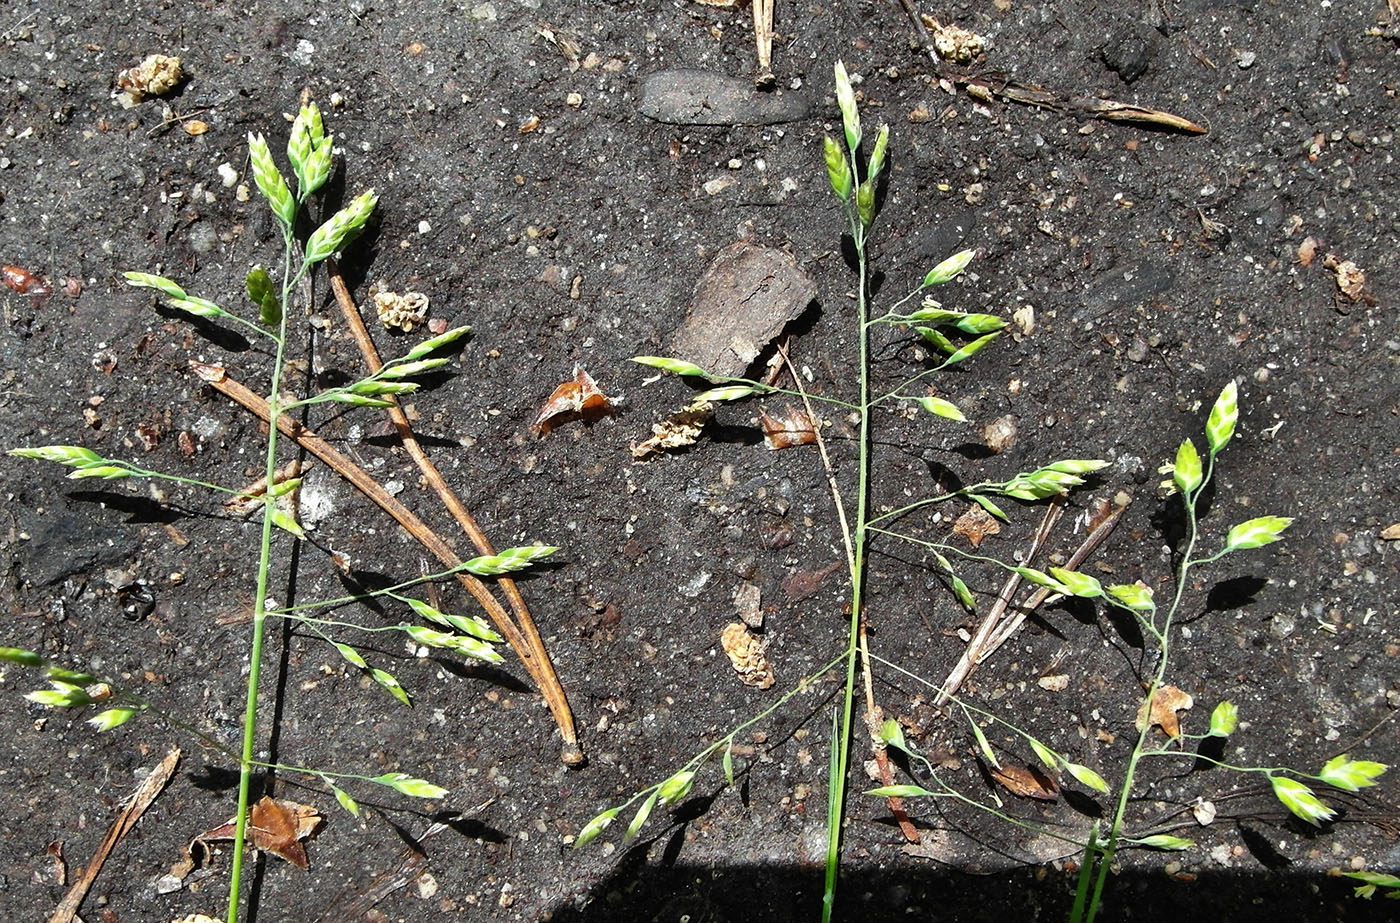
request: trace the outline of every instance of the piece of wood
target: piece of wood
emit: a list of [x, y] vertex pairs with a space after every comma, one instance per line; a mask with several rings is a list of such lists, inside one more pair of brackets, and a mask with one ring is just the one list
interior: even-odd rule
[[815, 284], [793, 257], [780, 249], [739, 241], [720, 252], [699, 280], [687, 316], [673, 335], [670, 348], [672, 356], [696, 364], [718, 377], [742, 377], [788, 324], [800, 316], [816, 296]]
[[92, 859], [76, 879], [63, 899], [48, 919], [48, 923], [75, 923], [81, 904], [114, 848], [134, 826], [172, 778], [182, 752], [177, 748], [171, 751], [147, 776], [128, 799], [126, 805], [108, 830]]

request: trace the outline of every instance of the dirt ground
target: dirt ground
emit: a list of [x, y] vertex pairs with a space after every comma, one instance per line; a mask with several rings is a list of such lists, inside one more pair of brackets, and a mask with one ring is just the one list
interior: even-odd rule
[[[475, 328], [454, 364], [413, 399], [423, 440], [497, 544], [557, 543], [557, 561], [522, 580], [578, 719], [587, 766], [565, 768], [549, 714], [513, 659], [498, 670], [366, 643], [416, 699], [404, 709], [307, 631], [278, 627], [268, 665], [264, 752], [283, 762], [373, 774], [401, 770], [452, 790], [432, 804], [357, 786], [367, 816], [350, 818], [316, 782], [280, 773], [275, 792], [326, 814], [305, 872], [271, 858], [254, 875], [257, 920], [812, 920], [820, 900], [829, 727], [837, 683], [822, 680], [745, 738], [735, 790], [711, 764], [676, 813], [660, 813], [629, 848], [615, 828], [583, 852], [566, 845], [590, 817], [658, 780], [842, 650], [846, 591], [836, 519], [816, 452], [765, 450], [752, 402], [727, 406], [694, 448], [635, 465], [629, 447], [688, 399], [687, 387], [624, 360], [664, 352], [709, 261], [740, 238], [789, 251], [820, 293], [789, 337], [815, 393], [853, 395], [851, 274], [819, 155], [822, 133], [833, 130], [832, 62], [859, 74], [863, 113], [892, 125], [890, 176], [874, 238], [878, 309], [958, 248], [980, 250], [970, 272], [942, 294], [948, 306], [1030, 319], [963, 368], [933, 379], [971, 425], [882, 415], [874, 503], [896, 507], [940, 484], [1002, 478], [1058, 457], [1109, 459], [1092, 495], [1135, 498], [1092, 573], [1164, 586], [1180, 525], [1156, 473], [1231, 377], [1241, 382], [1241, 433], [1224, 457], [1206, 534], [1266, 512], [1298, 518], [1284, 543], [1226, 559], [1193, 585], [1170, 679], [1197, 699], [1185, 720], [1199, 732], [1216, 700], [1235, 700], [1245, 721], [1226, 755], [1239, 763], [1314, 769], [1337, 752], [1398, 763], [1400, 558], [1381, 532], [1400, 518], [1396, 117], [1400, 53], [1384, 0], [1289, 4], [1260, 0], [1003, 0], [916, 6], [987, 37], [984, 57], [964, 67], [930, 62], [903, 7], [889, 0], [777, 5], [773, 91], [739, 103], [738, 124], [681, 124], [652, 117], [643, 78], [685, 68], [751, 81], [756, 74], [750, 11], [690, 3], [465, 1], [446, 4], [5, 1], [0, 7], [0, 260], [49, 279], [52, 295], [3, 291], [3, 446], [73, 443], [184, 476], [240, 485], [260, 468], [258, 423], [189, 373], [190, 359], [220, 362], [261, 388], [270, 358], [218, 325], [191, 323], [121, 283], [122, 270], [163, 272], [193, 292], [232, 306], [249, 265], [276, 259], [275, 230], [247, 175], [246, 133], [265, 132], [279, 151], [303, 88], [319, 100], [344, 152], [332, 195], [379, 190], [378, 222], [343, 263], [358, 298], [372, 282], [431, 295], [431, 316]], [[68, 481], [58, 467], [2, 458], [5, 644], [113, 678], [230, 747], [239, 735], [257, 529], [196, 491]], [[227, 865], [168, 894], [158, 885], [193, 836], [230, 816], [234, 764], [184, 733], [147, 719], [98, 736], [81, 719], [24, 702], [37, 674], [13, 665], [0, 672], [0, 897], [6, 919], [44, 919], [66, 891], [50, 844], [60, 843], [70, 879], [93, 853], [124, 798], [173, 745], [186, 751], [175, 779], [108, 861], [82, 911], [86, 920], [161, 920], [222, 911]], [[1194, 852], [1125, 854], [1104, 910], [1109, 919], [1384, 919], [1388, 901], [1357, 901], [1336, 869], [1400, 870], [1394, 779], [1358, 796], [1324, 795], [1343, 815], [1321, 832], [1289, 819], [1256, 778], [1193, 770], [1189, 762], [1150, 766], [1131, 816], [1198, 840]], [[924, 843], [906, 848], [884, 802], [851, 795], [839, 918], [1062, 919], [1074, 888], [1069, 848], [975, 815], [912, 804]], [[1145, 658], [1129, 632], [1090, 607], [1050, 607], [974, 675], [966, 694], [1116, 782], [1129, 750]], [[422, 554], [410, 538], [322, 466], [308, 478], [303, 508], [314, 542], [280, 557], [276, 596], [299, 603], [345, 592], [328, 550], [389, 581], [420, 574]], [[870, 592], [872, 643], [879, 655], [937, 684], [974, 626], [916, 547], [876, 542]], [[929, 708], [927, 687], [883, 669], [876, 695], [955, 784], [984, 802], [994, 799], [968, 739]], [[311, 424], [447, 533], [450, 524], [374, 411], [317, 415]], [[1194, 135], [966, 94], [954, 78], [970, 74], [1169, 111], [1209, 129]], [[743, 686], [718, 647], [742, 582], [760, 589], [775, 687]], [[358, 370], [358, 355], [320, 285], [295, 324], [301, 368]], [[581, 363], [621, 404], [605, 419], [531, 433], [540, 404]], [[189, 77], [169, 95], [123, 109], [111, 98], [116, 74], [154, 52], [180, 56]], [[1001, 794], [1015, 816], [1083, 834], [1096, 807], [1086, 796], [1047, 806]], [[905, 334], [878, 339], [874, 375], [891, 384], [923, 362]], [[980, 550], [1006, 558], [1026, 546], [1040, 511], [1026, 506]], [[983, 425], [1009, 414], [1018, 436], [1000, 455], [985, 450]], [[443, 816], [453, 820], [405, 866], [404, 846]], [[839, 418], [828, 429], [841, 475], [853, 468]], [[341, 613], [369, 625], [405, 617], [388, 607]], [[1219, 810], [1207, 828], [1183, 812], [1201, 797]], [[985, 607], [1000, 578], [965, 573]], [[387, 356], [420, 339], [378, 331]], [[956, 508], [917, 527], [943, 537]], [[1340, 289], [1348, 262], [1364, 273], [1364, 288]], [[789, 121], [753, 125], [776, 99]]]

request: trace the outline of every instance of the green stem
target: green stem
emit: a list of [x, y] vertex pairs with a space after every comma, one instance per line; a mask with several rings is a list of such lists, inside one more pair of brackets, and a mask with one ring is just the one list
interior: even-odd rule
[[[257, 707], [271, 565], [273, 523], [271, 513], [276, 499], [264, 494], [264, 513], [259, 553], [249, 657], [249, 670], [239, 770], [238, 801], [226, 923], [237, 923], [245, 852], [251, 781], [255, 765], [254, 757], [257, 723]], [[282, 303], [284, 307], [279, 325], [268, 403], [269, 420], [265, 466], [266, 484], [274, 484], [277, 464], [278, 422], [281, 412], [281, 382], [284, 362], [288, 308], [292, 286], [305, 274], [307, 266], [303, 265], [294, 279], [288, 279], [295, 247], [291, 227], [283, 227], [284, 242]]]
[[[867, 314], [868, 269], [864, 227], [854, 208], [848, 206], [847, 212], [858, 260], [857, 332], [859, 345], [858, 446], [856, 513], [852, 539], [851, 598], [847, 645], [844, 654], [846, 661], [846, 675], [836, 759], [832, 774], [833, 789], [828, 802], [828, 837], [821, 923], [829, 923], [832, 916], [839, 867], [846, 781], [848, 773], [854, 714], [856, 664], [863, 599], [863, 587], [867, 539], [867, 516], [871, 439], [870, 430], [869, 329]], [[855, 166], [854, 152], [850, 158]]]
[[[1159, 647], [1159, 658], [1145, 700], [1149, 704], [1164, 682], [1169, 661], [1171, 624], [1181, 605], [1193, 563], [1191, 557], [1199, 537], [1196, 509], [1196, 501], [1212, 475], [1213, 456], [1207, 464], [1202, 482], [1195, 492], [1182, 494], [1188, 526], [1188, 536], [1182, 553], [1172, 602], [1166, 610], [1160, 630], [1155, 631]], [[1092, 923], [1100, 906], [1101, 896], [1119, 841], [1138, 764], [1147, 753], [1146, 740], [1153, 723], [1144, 719], [1122, 780], [1110, 830], [1103, 841], [1096, 868], [1093, 888], [1083, 923]]]

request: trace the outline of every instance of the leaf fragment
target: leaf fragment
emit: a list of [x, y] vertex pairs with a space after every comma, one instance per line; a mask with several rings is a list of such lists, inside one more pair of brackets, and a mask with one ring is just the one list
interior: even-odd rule
[[1141, 730], [1146, 726], [1158, 726], [1171, 738], [1175, 739], [1181, 737], [1181, 732], [1177, 712], [1187, 710], [1193, 707], [1194, 701], [1193, 697], [1174, 685], [1167, 685], [1158, 688], [1150, 699], [1145, 701], [1139, 710], [1136, 720], [1136, 729]]
[[573, 372], [573, 380], [565, 382], [558, 386], [543, 405], [531, 427], [536, 434], [542, 436], [548, 433], [554, 426], [577, 419], [595, 420], [604, 415], [619, 402], [620, 398], [609, 397], [600, 390], [596, 382], [582, 366], [576, 365]]
[[994, 779], [1013, 794], [1035, 800], [1054, 801], [1058, 799], [1060, 788], [1058, 782], [1039, 768], [1013, 765], [1004, 765], [1000, 767], [991, 767], [989, 771]]
[[979, 504], [967, 508], [954, 523], [952, 530], [954, 534], [964, 536], [975, 549], [988, 537], [997, 534], [1001, 531], [998, 521], [984, 507]]
[[765, 410], [760, 410], [758, 419], [764, 434], [765, 444], [769, 450], [776, 451], [817, 442], [817, 434], [811, 418], [802, 408], [789, 405], [770, 414]]

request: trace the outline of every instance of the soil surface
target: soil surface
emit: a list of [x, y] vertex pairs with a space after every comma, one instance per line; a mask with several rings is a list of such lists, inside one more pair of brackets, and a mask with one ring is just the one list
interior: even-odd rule
[[[1222, 560], [1191, 585], [1169, 677], [1198, 703], [1182, 720], [1200, 733], [1215, 701], [1236, 701], [1244, 722], [1223, 756], [1239, 764], [1315, 769], [1338, 752], [1398, 763], [1397, 548], [1380, 534], [1400, 517], [1396, 113], [1400, 61], [1383, 0], [1297, 4], [1255, 0], [960, 2], [924, 10], [986, 37], [984, 57], [965, 66], [931, 62], [902, 6], [886, 0], [778, 5], [770, 90], [711, 107], [642, 99], [649, 76], [696, 69], [753, 85], [752, 13], [691, 3], [465, 1], [420, 8], [397, 4], [9, 1], [0, 6], [0, 260], [49, 280], [51, 295], [3, 290], [3, 445], [76, 444], [174, 474], [241, 486], [261, 469], [260, 425], [188, 371], [199, 358], [264, 389], [271, 359], [229, 326], [191, 321], [122, 283], [122, 270], [156, 271], [231, 307], [250, 264], [278, 259], [277, 232], [248, 175], [246, 134], [263, 131], [279, 152], [300, 92], [310, 90], [343, 150], [329, 203], [374, 185], [381, 197], [375, 227], [344, 255], [357, 298], [372, 284], [429, 294], [431, 317], [474, 327], [451, 366], [411, 400], [423, 441], [499, 547], [542, 540], [563, 550], [522, 582], [578, 719], [586, 766], [565, 768], [551, 717], [515, 659], [495, 669], [357, 634], [347, 636], [415, 698], [405, 709], [307, 629], [279, 625], [267, 661], [261, 752], [281, 762], [368, 774], [402, 770], [452, 790], [434, 803], [347, 782], [367, 812], [351, 818], [315, 779], [279, 772], [273, 792], [324, 812], [306, 872], [271, 857], [252, 876], [257, 920], [812, 920], [820, 903], [829, 727], [840, 682], [826, 676], [739, 739], [735, 789], [712, 761], [688, 799], [621, 846], [622, 821], [581, 852], [567, 845], [589, 818], [659, 780], [841, 652], [846, 628], [843, 553], [824, 470], [811, 447], [767, 451], [752, 401], [723, 406], [696, 446], [637, 465], [629, 447], [691, 398], [686, 383], [625, 361], [666, 350], [710, 261], [739, 239], [789, 252], [819, 292], [787, 336], [812, 393], [850, 399], [856, 386], [851, 272], [819, 151], [833, 121], [832, 63], [856, 73], [866, 124], [891, 123], [890, 169], [873, 241], [880, 311], [958, 248], [980, 250], [969, 272], [939, 294], [948, 306], [1021, 319], [961, 369], [926, 379], [971, 422], [877, 414], [876, 508], [1068, 457], [1110, 460], [1091, 492], [1077, 493], [1051, 547], [1065, 554], [1080, 541], [1068, 524], [1092, 497], [1131, 492], [1133, 504], [1088, 571], [1112, 583], [1143, 579], [1164, 595], [1182, 520], [1156, 486], [1180, 439], [1199, 436], [1211, 400], [1232, 377], [1241, 383], [1240, 434], [1223, 457], [1205, 539], [1252, 515], [1296, 516], [1285, 542]], [[239, 739], [258, 528], [194, 489], [67, 480], [61, 467], [3, 458], [4, 628], [0, 641], [109, 678], [229, 748]], [[175, 778], [108, 860], [81, 912], [87, 920], [160, 920], [223, 911], [228, 857], [166, 894], [160, 884], [190, 839], [233, 813], [233, 760], [148, 717], [107, 734], [22, 699], [42, 677], [10, 664], [0, 674], [0, 904], [7, 919], [45, 919], [71, 880], [94, 853], [123, 800], [174, 745], [186, 754]], [[1125, 853], [1105, 899], [1109, 919], [1382, 919], [1389, 901], [1359, 901], [1332, 869], [1400, 870], [1394, 780], [1356, 796], [1324, 792], [1342, 816], [1320, 831], [1288, 818], [1260, 778], [1206, 770], [1188, 760], [1149, 762], [1135, 790], [1134, 829], [1169, 829], [1201, 844], [1188, 854]], [[979, 814], [910, 802], [923, 842], [911, 848], [854, 765], [838, 918], [1062, 919], [1073, 895], [1073, 848]], [[965, 695], [1118, 783], [1148, 662], [1133, 630], [1090, 606], [1050, 606], [970, 678]], [[321, 464], [308, 475], [301, 503], [312, 541], [279, 552], [274, 596], [297, 604], [346, 593], [333, 550], [367, 583], [416, 577], [425, 555], [407, 535]], [[868, 602], [874, 652], [934, 685], [950, 671], [974, 625], [917, 545], [876, 541]], [[878, 668], [875, 695], [952, 785], [1023, 820], [1077, 837], [1112, 804], [1070, 785], [1059, 803], [1024, 801], [989, 784], [963, 726], [931, 708], [932, 690], [905, 673]], [[376, 410], [314, 414], [308, 422], [448, 535], [451, 524]], [[965, 94], [956, 78], [969, 74], [1173, 112], [1210, 130], [1196, 136]], [[320, 282], [295, 317], [294, 386], [359, 374], [358, 352]], [[718, 645], [742, 583], [759, 587], [773, 687], [743, 685]], [[531, 433], [538, 408], [580, 363], [619, 404], [610, 415]], [[180, 56], [188, 78], [170, 93], [123, 109], [111, 98], [117, 74], [153, 52]], [[907, 330], [878, 331], [872, 374], [889, 388], [929, 361]], [[1041, 509], [1006, 502], [1012, 521], [979, 549], [1007, 559], [1028, 545]], [[838, 416], [825, 428], [843, 489], [853, 487], [848, 423]], [[946, 540], [959, 506], [904, 523], [912, 534]], [[1002, 578], [969, 565], [961, 572], [986, 610]], [[380, 626], [409, 617], [388, 604], [335, 617]], [[1015, 443], [991, 453], [983, 426], [1009, 415]], [[396, 356], [422, 337], [377, 329], [381, 352]], [[1032, 763], [1023, 741], [992, 732], [1007, 761]], [[451, 822], [406, 863], [404, 849], [437, 819]], [[444, 584], [444, 605], [471, 615], [471, 600]], [[1365, 274], [1364, 288], [1339, 289], [1348, 261]], [[1218, 809], [1209, 827], [1190, 815], [1198, 798]]]

